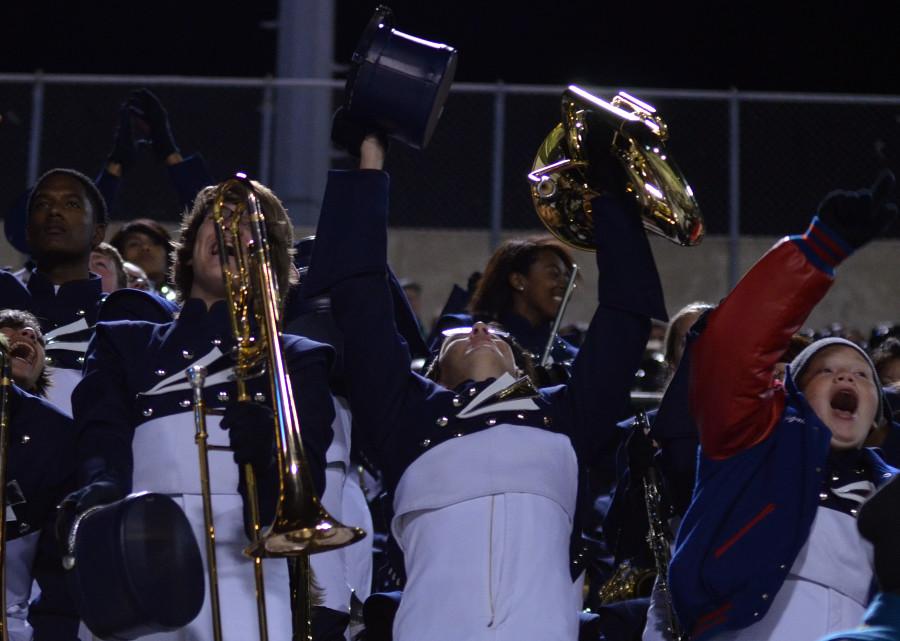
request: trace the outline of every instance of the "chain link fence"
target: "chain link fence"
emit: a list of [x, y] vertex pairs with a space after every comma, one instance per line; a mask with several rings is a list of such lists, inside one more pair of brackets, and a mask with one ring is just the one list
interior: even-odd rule
[[[628, 90], [655, 105], [668, 123], [671, 136], [670, 151], [693, 186], [711, 234], [731, 237], [736, 253], [738, 237], [752, 235], [774, 236], [802, 230], [822, 195], [835, 188], [856, 188], [869, 183], [877, 170], [874, 142], [881, 139], [900, 147], [900, 98], [641, 89]], [[94, 175], [100, 171], [112, 142], [119, 106], [133, 87], [150, 86], [168, 109], [176, 139], [184, 155], [201, 152], [217, 180], [241, 169], [269, 183], [276, 176], [277, 108], [280, 92], [326, 92], [333, 106], [340, 102], [343, 84], [337, 81], [38, 75], [0, 74], [0, 146], [3, 150], [4, 171], [0, 173], [0, 205], [13, 202], [45, 168], [68, 165]], [[426, 153], [393, 144], [387, 167], [400, 186], [392, 190], [392, 225], [430, 229], [489, 229], [492, 244], [504, 233], [538, 231], [525, 176], [540, 142], [558, 120], [561, 87], [457, 84], [449, 96], [440, 125]], [[164, 172], [147, 152], [129, 173], [112, 211], [114, 220], [145, 216], [175, 222], [180, 216], [176, 198]], [[352, 166], [351, 158], [333, 151], [328, 163], [334, 167]], [[737, 255], [732, 257], [729, 281], [737, 278]], [[597, 94], [610, 97], [615, 90], [598, 87]], [[888, 235], [900, 235], [897, 225]]]

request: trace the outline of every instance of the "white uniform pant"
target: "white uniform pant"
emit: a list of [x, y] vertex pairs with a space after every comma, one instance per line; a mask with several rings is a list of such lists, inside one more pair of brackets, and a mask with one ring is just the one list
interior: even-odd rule
[[372, 519], [363, 493], [357, 481], [355, 470], [351, 469], [348, 474], [342, 465], [330, 465], [326, 470], [326, 489], [321, 502], [327, 511], [345, 525], [359, 527], [366, 531], [366, 538], [349, 546], [329, 552], [312, 555], [310, 561], [317, 582], [324, 592], [324, 606], [340, 612], [349, 613], [352, 593], [363, 603], [371, 592], [373, 535]]
[[793, 564], [787, 578], [772, 601], [772, 606], [761, 620], [741, 630], [723, 633], [714, 637], [715, 641], [815, 641], [828, 634], [858, 626], [866, 610], [868, 595], [872, 579], [872, 545], [860, 538], [854, 517], [821, 506], [817, 512], [808, 538]]
[[556, 502], [545, 497], [526, 493], [506, 493], [472, 499], [434, 510], [423, 510], [403, 516], [401, 544], [405, 553], [407, 582], [393, 628], [394, 641], [575, 641], [578, 636], [579, 595], [573, 587], [569, 567], [569, 541], [571, 523], [564, 509]]
[[30, 641], [33, 635], [33, 631], [27, 619], [29, 601], [32, 591], [32, 570], [40, 532], [34, 532], [30, 534], [6, 542], [5, 561], [6, 577], [7, 630], [11, 641]]

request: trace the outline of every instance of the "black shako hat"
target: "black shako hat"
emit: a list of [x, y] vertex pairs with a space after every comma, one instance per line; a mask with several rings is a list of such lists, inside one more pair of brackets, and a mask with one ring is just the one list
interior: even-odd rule
[[184, 626], [197, 616], [204, 601], [205, 581], [199, 547], [186, 517], [179, 506], [168, 496], [151, 493], [138, 493], [107, 505], [91, 509], [78, 516], [70, 534], [68, 544], [69, 553], [64, 559], [70, 589], [77, 598], [80, 616], [93, 634], [102, 639], [129, 640], [154, 633], [171, 631]]
[[352, 57], [352, 64], [345, 88], [345, 108], [353, 119], [368, 123], [385, 132], [388, 136], [417, 149], [426, 148], [439, 119], [456, 69], [457, 50], [447, 45], [433, 42], [395, 30], [393, 12], [387, 7], [380, 4], [367, 26]]

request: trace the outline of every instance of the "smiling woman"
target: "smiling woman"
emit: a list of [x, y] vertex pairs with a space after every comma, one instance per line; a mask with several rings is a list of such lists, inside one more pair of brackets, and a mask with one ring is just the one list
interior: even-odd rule
[[[573, 262], [571, 255], [563, 246], [548, 238], [509, 240], [498, 247], [490, 259], [468, 308], [475, 319], [498, 322], [510, 332], [523, 347], [533, 354], [540, 354], [548, 341], [553, 322], [560, 308]], [[573, 346], [559, 338], [554, 346], [552, 355], [555, 361], [571, 360], [578, 351]]]

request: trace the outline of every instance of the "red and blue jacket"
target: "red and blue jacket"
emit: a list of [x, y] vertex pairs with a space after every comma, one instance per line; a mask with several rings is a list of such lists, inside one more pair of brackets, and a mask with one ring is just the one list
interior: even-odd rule
[[[724, 301], [693, 329], [689, 342], [691, 366], [689, 397], [691, 412], [698, 427], [701, 443], [694, 494], [678, 533], [669, 573], [673, 604], [683, 627], [698, 641], [727, 630], [740, 629], [762, 619], [808, 537], [814, 519], [830, 448], [831, 432], [811, 409], [788, 371], [784, 386], [773, 383], [773, 369], [815, 305], [823, 298], [833, 282], [835, 268], [851, 251], [841, 238], [815, 218], [805, 234], [781, 240], [753, 266]], [[862, 452], [877, 486], [896, 473], [872, 450]]]

